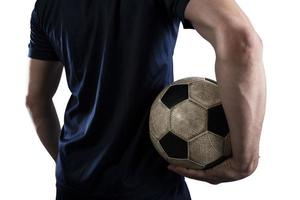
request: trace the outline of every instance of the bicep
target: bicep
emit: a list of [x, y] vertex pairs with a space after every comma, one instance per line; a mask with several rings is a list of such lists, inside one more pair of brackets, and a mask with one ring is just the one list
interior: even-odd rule
[[29, 62], [29, 66], [28, 87], [27, 96], [34, 100], [43, 99], [48, 99], [53, 97], [58, 87], [62, 72], [63, 66], [58, 57], [47, 34], [43, 28], [41, 20], [39, 14], [38, 4], [36, 3], [31, 15], [30, 26], [31, 30], [30, 35], [30, 41], [28, 45], [29, 48], [28, 55], [30, 57]]
[[212, 43], [216, 42], [216, 38], [218, 33], [227, 31], [229, 32], [234, 29], [238, 29], [242, 27], [251, 27], [250, 22], [247, 17], [238, 5], [234, 0], [191, 0], [186, 7], [184, 14], [185, 18], [189, 20], [195, 28], [198, 33], [206, 39]]
[[27, 96], [42, 98], [46, 98], [48, 99], [53, 97], [58, 87], [60, 80], [63, 68], [63, 66], [61, 62], [57, 61], [48, 61], [46, 60], [32, 59], [33, 58], [29, 59], [29, 70], [28, 85]]

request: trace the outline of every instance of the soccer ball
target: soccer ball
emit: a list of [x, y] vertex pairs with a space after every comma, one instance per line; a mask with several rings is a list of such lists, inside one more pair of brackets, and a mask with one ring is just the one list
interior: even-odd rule
[[151, 107], [149, 119], [149, 128], [150, 138], [155, 148], [162, 157], [171, 164], [193, 169], [206, 169], [216, 165], [231, 156], [231, 150], [229, 129], [224, 111], [221, 102], [218, 91], [218, 87], [216, 81], [207, 78], [195, 77], [188, 77], [174, 82], [162, 90], [153, 103]]

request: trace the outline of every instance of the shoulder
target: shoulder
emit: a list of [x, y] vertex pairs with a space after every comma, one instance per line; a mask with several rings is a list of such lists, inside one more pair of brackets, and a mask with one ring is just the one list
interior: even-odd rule
[[55, 0], [36, 0], [34, 6], [34, 11], [38, 13], [40, 15], [41, 15], [45, 12], [50, 9], [55, 5], [57, 4], [57, 1]]

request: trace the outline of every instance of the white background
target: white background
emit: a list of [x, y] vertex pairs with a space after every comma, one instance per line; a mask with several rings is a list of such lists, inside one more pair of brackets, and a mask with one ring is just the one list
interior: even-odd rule
[[[264, 42], [264, 58], [267, 80], [267, 108], [261, 141], [260, 153], [261, 157], [258, 169], [252, 176], [238, 182], [222, 184], [216, 186], [186, 178], [190, 191], [193, 200], [204, 199], [229, 199], [234, 200], [273, 199], [282, 199], [293, 200], [300, 199], [299, 189], [300, 173], [300, 164], [299, 160], [300, 150], [300, 111], [299, 107], [300, 97], [299, 93], [300, 53], [300, 30], [299, 26], [300, 12], [300, 6], [296, 0], [238, 0], [239, 4], [249, 17]], [[25, 97], [28, 78], [28, 71], [27, 46], [29, 39], [29, 21], [34, 2], [34, 0], [21, 1], [9, 0], [0, 2], [0, 57], [0, 90], [1, 94], [0, 99], [0, 200], [55, 200], [55, 164], [44, 148], [39, 140], [25, 106]], [[190, 76], [200, 76], [215, 78], [214, 69], [214, 53], [212, 47], [197, 34], [196, 30], [184, 30], [181, 25], [174, 56], [174, 70], [175, 80]], [[64, 73], [58, 90], [55, 96], [54, 100], [61, 123], [63, 122], [63, 116], [66, 104], [70, 94], [67, 87]]]

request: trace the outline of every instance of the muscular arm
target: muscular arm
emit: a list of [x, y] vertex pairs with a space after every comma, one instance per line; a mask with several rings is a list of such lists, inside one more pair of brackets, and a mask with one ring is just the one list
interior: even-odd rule
[[57, 154], [58, 150], [58, 140], [61, 128], [57, 114], [52, 99], [57, 89], [61, 76], [63, 67], [60, 62], [52, 61], [47, 61], [34, 59], [30, 59], [29, 70], [29, 74], [28, 89], [26, 97], [26, 106], [29, 112], [39, 138], [46, 149], [54, 160], [56, 161]]
[[216, 184], [222, 182], [238, 180], [248, 176], [256, 169], [258, 163], [259, 143], [265, 110], [266, 92], [266, 87], [264, 70], [262, 58], [262, 43], [247, 17], [233, 0], [190, 0], [185, 11], [185, 16], [193, 25], [199, 34], [213, 45], [216, 55], [215, 69], [216, 77], [218, 82], [220, 95], [228, 122], [230, 130], [233, 157], [227, 160], [223, 163], [209, 170], [198, 171], [185, 169], [178, 167], [177, 169], [169, 168], [175, 171], [191, 178], [202, 180]]

